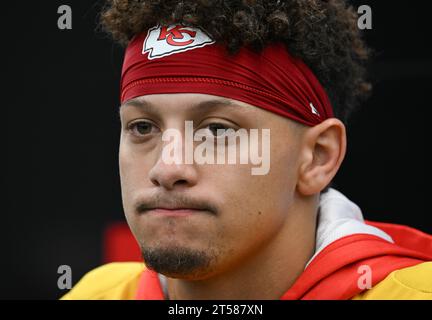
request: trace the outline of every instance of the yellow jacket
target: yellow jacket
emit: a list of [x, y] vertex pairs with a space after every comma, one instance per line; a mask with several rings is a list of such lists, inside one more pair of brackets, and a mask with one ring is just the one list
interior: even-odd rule
[[[118, 262], [104, 265], [93, 270], [84, 276], [74, 288], [61, 298], [63, 300], [133, 300], [135, 297], [140, 277], [145, 267], [143, 263], [135, 262]], [[397, 300], [401, 299], [432, 300], [432, 262], [425, 262], [411, 267], [398, 270], [391, 273], [382, 281], [377, 284], [372, 288], [361, 293], [353, 298], [355, 300]]]

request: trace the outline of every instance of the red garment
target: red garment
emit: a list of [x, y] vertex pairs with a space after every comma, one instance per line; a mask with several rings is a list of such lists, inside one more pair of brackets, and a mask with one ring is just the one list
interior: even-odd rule
[[[432, 261], [432, 236], [412, 228], [400, 225], [372, 222], [366, 223], [379, 228], [388, 233], [394, 239], [395, 243], [391, 243], [377, 236], [362, 234], [354, 234], [337, 240], [326, 247], [317, 255], [291, 287], [280, 299], [284, 300], [305, 299], [335, 299], [340, 300], [352, 298], [363, 291], [358, 285], [358, 280], [361, 275], [358, 272], [360, 265], [368, 265], [372, 271], [372, 282], [373, 286], [386, 278], [391, 272], [427, 261]], [[137, 294], [137, 299], [152, 300], [164, 300], [164, 295], [156, 272], [146, 269], [143, 273], [139, 283]]]

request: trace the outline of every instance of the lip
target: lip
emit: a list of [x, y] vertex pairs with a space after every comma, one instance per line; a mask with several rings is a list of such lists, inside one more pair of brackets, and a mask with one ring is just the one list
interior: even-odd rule
[[193, 215], [199, 213], [203, 213], [204, 211], [203, 210], [188, 208], [169, 209], [163, 208], [155, 208], [147, 211], [146, 213], [160, 216], [175, 217], [185, 217]]

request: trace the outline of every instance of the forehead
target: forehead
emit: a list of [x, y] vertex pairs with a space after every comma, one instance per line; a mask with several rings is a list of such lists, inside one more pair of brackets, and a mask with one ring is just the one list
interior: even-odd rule
[[241, 101], [235, 100], [213, 95], [189, 93], [179, 93], [177, 94], [157, 94], [141, 96], [130, 100], [121, 105], [120, 112], [129, 109], [140, 109], [143, 111], [154, 113], [179, 113], [183, 112], [206, 113], [216, 110], [222, 110], [228, 112], [239, 112], [251, 115], [265, 111], [257, 107]]

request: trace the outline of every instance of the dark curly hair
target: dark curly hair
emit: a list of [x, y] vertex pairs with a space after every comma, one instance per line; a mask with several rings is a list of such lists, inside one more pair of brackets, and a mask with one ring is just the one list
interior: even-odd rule
[[310, 67], [326, 90], [332, 103], [335, 115], [345, 123], [352, 112], [371, 90], [371, 86], [366, 79], [366, 66], [370, 53], [361, 37], [357, 24], [357, 13], [343, 0], [138, 0], [108, 0], [101, 14], [101, 26], [117, 41], [124, 45], [136, 34], [143, 32], [158, 24], [180, 23], [189, 26], [199, 26], [217, 41], [224, 44], [233, 55], [243, 45], [259, 51], [269, 43], [280, 42], [284, 43], [293, 55], [300, 58]]

